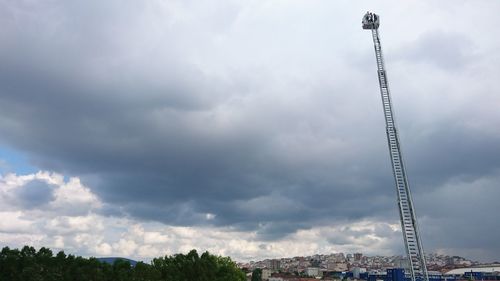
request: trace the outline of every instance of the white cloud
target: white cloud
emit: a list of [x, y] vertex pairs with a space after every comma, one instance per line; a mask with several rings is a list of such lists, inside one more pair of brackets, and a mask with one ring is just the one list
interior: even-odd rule
[[74, 209], [78, 209], [82, 208], [90, 210], [92, 209], [101, 207], [102, 203], [98, 199], [87, 187], [83, 186], [78, 178], [71, 178], [68, 182], [60, 185], [54, 192], [55, 196], [55, 200], [51, 204], [54, 209], [66, 209], [70, 208]]
[[53, 244], [55, 248], [62, 249], [64, 249], [65, 245], [64, 241], [64, 237], [60, 235], [56, 235], [55, 237], [54, 235], [54, 244]]
[[[0, 193], [10, 200], [14, 199], [16, 189], [20, 189], [30, 181], [37, 179], [53, 185], [56, 195], [50, 203], [34, 210], [24, 210], [20, 205], [5, 205], [9, 209], [0, 212], [0, 239], [7, 245], [18, 248], [27, 243], [38, 247], [47, 246], [59, 250], [90, 256], [122, 256], [146, 260], [156, 257], [196, 249], [222, 255], [228, 255], [240, 261], [270, 257], [280, 257], [321, 253], [359, 250], [362, 246], [365, 253], [392, 253], [393, 236], [387, 237], [379, 235], [380, 225], [398, 232], [393, 225], [372, 221], [347, 222], [340, 225], [316, 227], [308, 230], [300, 230], [284, 238], [271, 242], [259, 240], [256, 232], [239, 231], [229, 227], [201, 226], [171, 226], [158, 223], [147, 223], [128, 218], [119, 218], [100, 215], [99, 211], [102, 205], [97, 197], [75, 177], [66, 182], [63, 176], [54, 173], [40, 172], [32, 175], [7, 175], [0, 180]], [[351, 244], [333, 244], [329, 238], [343, 236]], [[75, 214], [71, 209], [72, 204], [78, 205], [83, 211]], [[207, 220], [212, 219], [215, 215], [207, 213]]]
[[95, 253], [98, 255], [105, 256], [109, 256], [113, 254], [113, 249], [111, 245], [107, 243], [102, 243], [98, 245], [97, 246], [95, 249]]
[[33, 223], [27, 218], [23, 218], [24, 214], [20, 211], [6, 211], [4, 212], [0, 212], [0, 232], [10, 233], [23, 232], [29, 232]]
[[[0, 191], [3, 209], [0, 213], [0, 241], [11, 247], [20, 247], [27, 244], [39, 247], [44, 246], [88, 256], [122, 256], [141, 260], [188, 251], [194, 249], [230, 256], [239, 261], [338, 252], [362, 252], [369, 255], [384, 254], [402, 254], [402, 242], [400, 228], [398, 222], [389, 223], [380, 219], [366, 219], [338, 222], [334, 225], [324, 225], [296, 231], [284, 237], [270, 241], [262, 240], [256, 231], [242, 231], [231, 227], [201, 226], [173, 226], [160, 223], [144, 222], [131, 218], [106, 216], [99, 214], [102, 205], [97, 197], [75, 177], [66, 182], [62, 176], [54, 173], [40, 172], [32, 175], [18, 175], [10, 174], [0, 178]], [[51, 184], [57, 194], [50, 203], [35, 209], [23, 209], [22, 205], [10, 204], [8, 200], [16, 201], [16, 191], [35, 179], [44, 181]], [[469, 189], [490, 190], [497, 179], [488, 178], [471, 182], [462, 182], [458, 180], [452, 183], [447, 183], [437, 192], [446, 193], [450, 189], [463, 191], [453, 195], [454, 200], [476, 202], [470, 200], [486, 200], [485, 198], [475, 199], [459, 198]], [[427, 224], [428, 231], [441, 223], [439, 218], [425, 218], [421, 221]], [[82, 210], [76, 213], [71, 210], [71, 204], [79, 205]], [[257, 205], [268, 205], [274, 202], [267, 199], [259, 201]], [[441, 247], [437, 250], [452, 253], [455, 248]], [[480, 253], [480, 249], [464, 249], [464, 253]], [[429, 194], [440, 199], [445, 195]], [[466, 212], [457, 207], [453, 212]], [[432, 202], [429, 196], [426, 201]], [[451, 211], [443, 208], [443, 212]], [[261, 227], [268, 227], [264, 223]]]

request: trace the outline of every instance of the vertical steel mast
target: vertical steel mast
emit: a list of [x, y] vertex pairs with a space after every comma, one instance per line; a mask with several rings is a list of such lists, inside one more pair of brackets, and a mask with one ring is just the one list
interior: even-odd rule
[[415, 281], [419, 280], [428, 281], [428, 276], [423, 248], [419, 233], [417, 221], [403, 160], [398, 133], [396, 128], [387, 78], [378, 30], [380, 24], [379, 20], [379, 16], [368, 11], [363, 18], [362, 23], [362, 28], [371, 30], [375, 49], [380, 90], [382, 101], [386, 125], [386, 130], [390, 155], [397, 193], [400, 218], [406, 251], [408, 257], [411, 276], [411, 280]]

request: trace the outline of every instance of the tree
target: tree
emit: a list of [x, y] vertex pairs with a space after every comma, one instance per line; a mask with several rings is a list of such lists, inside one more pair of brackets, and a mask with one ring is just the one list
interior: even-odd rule
[[21, 267], [22, 269], [21, 262], [21, 252], [17, 249], [10, 250], [9, 247], [4, 247], [0, 253], [0, 280], [8, 280], [17, 281], [21, 279], [19, 278], [20, 272]]
[[225, 257], [215, 256], [207, 252], [206, 252], [199, 256], [196, 250], [192, 250], [187, 255], [181, 254], [154, 259], [152, 263], [153, 267], [161, 274], [161, 280], [174, 281], [245, 281], [245, 275], [230, 258]]
[[[217, 266], [216, 281], [221, 281], [246, 280], [246, 276], [244, 272], [240, 269], [237, 266], [229, 257], [225, 257], [217, 256], [216, 258], [215, 256]], [[206, 251], [202, 256], [206, 254], [209, 255]]]
[[251, 281], [262, 281], [262, 269], [258, 268], [257, 268], [253, 270], [252, 275]]
[[113, 274], [114, 280], [126, 281], [131, 280], [132, 274], [132, 268], [130, 262], [122, 259], [116, 259], [113, 264]]
[[199, 256], [195, 249], [185, 255], [181, 254], [154, 259], [150, 265], [139, 261], [135, 266], [131, 266], [129, 261], [118, 259], [112, 265], [101, 261], [95, 258], [84, 258], [80, 256], [68, 255], [61, 251], [54, 256], [50, 249], [43, 247], [37, 252], [33, 247], [24, 246], [21, 250], [4, 247], [0, 252], [0, 280], [19, 281], [99, 281], [245, 281], [245, 275], [230, 258], [217, 256], [206, 252]]
[[21, 262], [21, 269], [19, 273], [20, 280], [33, 281], [43, 280], [42, 268], [38, 262], [37, 253], [35, 248], [33, 247], [24, 246], [21, 251], [20, 264]]
[[145, 281], [162, 280], [160, 279], [161, 275], [160, 272], [156, 270], [153, 266], [142, 262], [139, 262], [135, 265], [132, 278], [133, 281]]

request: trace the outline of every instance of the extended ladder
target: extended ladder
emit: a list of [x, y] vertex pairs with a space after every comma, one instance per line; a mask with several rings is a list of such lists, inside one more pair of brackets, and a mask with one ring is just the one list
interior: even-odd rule
[[396, 128], [386, 73], [378, 29], [380, 23], [378, 15], [368, 12], [363, 19], [363, 29], [371, 29], [375, 50], [380, 90], [382, 101], [386, 125], [386, 130], [392, 167], [396, 185], [397, 194], [400, 217], [404, 241], [409, 263], [410, 272], [412, 281], [428, 281], [428, 275], [423, 248], [420, 238], [417, 221], [402, 155], [398, 134]]

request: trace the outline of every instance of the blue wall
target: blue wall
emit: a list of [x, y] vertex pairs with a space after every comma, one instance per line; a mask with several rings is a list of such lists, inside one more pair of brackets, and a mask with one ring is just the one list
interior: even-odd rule
[[[406, 276], [405, 272], [403, 268], [393, 268], [391, 269], [387, 269], [387, 274], [385, 275], [369, 275], [367, 279], [369, 281], [383, 280], [386, 281], [411, 281], [410, 275]], [[429, 281], [455, 281], [456, 279], [454, 278], [446, 277], [446, 279], [441, 275], [429, 275]]]

